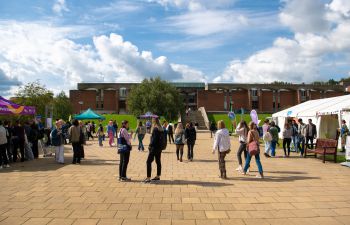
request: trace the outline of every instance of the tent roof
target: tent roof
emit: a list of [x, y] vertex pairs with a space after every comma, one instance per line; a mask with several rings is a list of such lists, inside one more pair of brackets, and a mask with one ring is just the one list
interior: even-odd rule
[[97, 119], [102, 120], [106, 119], [102, 116], [96, 113], [92, 110], [90, 108], [88, 109], [84, 112], [76, 116], [75, 115], [75, 119], [81, 120], [92, 119]]
[[14, 103], [0, 96], [0, 115], [33, 115], [37, 112], [36, 111], [35, 107], [29, 106], [22, 106]]
[[315, 100], [311, 100], [297, 105], [281, 111], [276, 113], [271, 116], [275, 117], [314, 117], [320, 114], [321, 113], [326, 114], [330, 114], [334, 111], [338, 112], [346, 108], [350, 109], [350, 95], [343, 95], [345, 96], [341, 96], [329, 98]]

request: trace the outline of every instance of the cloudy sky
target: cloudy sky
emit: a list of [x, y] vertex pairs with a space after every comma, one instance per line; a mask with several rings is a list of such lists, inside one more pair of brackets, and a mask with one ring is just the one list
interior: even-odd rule
[[13, 0], [0, 2], [0, 95], [10, 96], [17, 90], [18, 86], [38, 80], [56, 93], [76, 88], [76, 82], [135, 82], [147, 77], [159, 76], [170, 81], [236, 82], [240, 83], [284, 81], [293, 82], [310, 82], [317, 80], [337, 79], [350, 76], [350, 0], [163, 0]]

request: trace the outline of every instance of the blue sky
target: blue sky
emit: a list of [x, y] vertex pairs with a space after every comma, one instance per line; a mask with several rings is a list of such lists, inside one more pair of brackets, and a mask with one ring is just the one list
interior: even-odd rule
[[337, 79], [349, 76], [350, 66], [350, 14], [350, 0], [224, 0], [135, 0], [131, 1], [121, 0], [14, 0], [12, 1], [0, 1], [0, 35], [2, 39], [0, 46], [0, 78], [4, 81], [0, 86], [0, 94], [7, 95], [13, 94], [20, 84], [39, 80], [56, 93], [62, 90], [66, 91], [76, 87], [76, 82], [131, 82], [158, 75], [165, 79], [174, 81], [231, 82], [270, 82], [274, 81], [303, 82], [311, 82], [317, 80]]

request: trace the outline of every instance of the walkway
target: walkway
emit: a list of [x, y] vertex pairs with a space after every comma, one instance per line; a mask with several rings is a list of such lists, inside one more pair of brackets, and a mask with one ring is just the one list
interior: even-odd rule
[[147, 153], [141, 153], [134, 149], [131, 156], [128, 174], [133, 180], [128, 183], [122, 183], [116, 180], [118, 159], [115, 149], [107, 147], [99, 148], [95, 140], [85, 147], [86, 158], [81, 165], [71, 165], [71, 152], [67, 145], [66, 164], [62, 166], [54, 163], [52, 158], [44, 158], [34, 161], [14, 164], [11, 169], [5, 169], [0, 172], [0, 224], [80, 224], [84, 225], [95, 224], [136, 224], [164, 225], [169, 224], [193, 225], [246, 224], [276, 224], [281, 225], [294, 224], [298, 225], [305, 224], [350, 224], [350, 169], [333, 163], [324, 163], [313, 158], [301, 159], [297, 157], [268, 159], [261, 157], [266, 177], [263, 181], [256, 179], [256, 166], [253, 160], [251, 174], [245, 177], [236, 173], [237, 162], [235, 154], [237, 147], [237, 139], [232, 140], [234, 150], [228, 156], [227, 164], [229, 180], [224, 181], [218, 178], [218, 169], [217, 156], [211, 154], [212, 139], [208, 138], [209, 134], [199, 134], [198, 143], [195, 147], [195, 161], [179, 163], [176, 159], [174, 145], [168, 145], [168, 149], [162, 154], [163, 166], [162, 181], [158, 184], [143, 184], [139, 182], [145, 177], [146, 169], [145, 164]]

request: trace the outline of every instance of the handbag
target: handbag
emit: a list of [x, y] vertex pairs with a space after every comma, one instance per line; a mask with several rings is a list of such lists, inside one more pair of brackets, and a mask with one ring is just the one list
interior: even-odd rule
[[248, 151], [251, 156], [256, 155], [259, 153], [259, 145], [258, 141], [255, 140], [255, 136], [252, 134], [250, 135], [253, 135], [254, 140], [248, 144]]
[[124, 137], [121, 136], [121, 132], [120, 130], [119, 136], [117, 140], [117, 148], [118, 154], [129, 152], [131, 150], [131, 146], [128, 145]]

